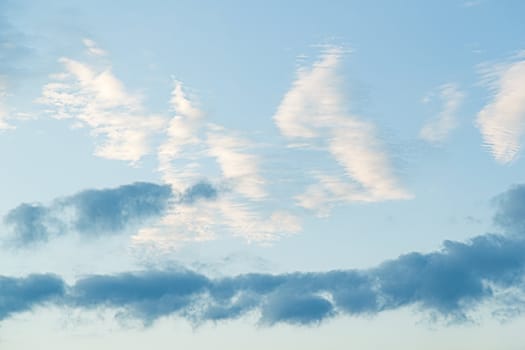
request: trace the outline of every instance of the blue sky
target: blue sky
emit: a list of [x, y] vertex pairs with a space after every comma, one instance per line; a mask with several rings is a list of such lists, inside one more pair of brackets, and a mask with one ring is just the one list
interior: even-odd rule
[[59, 348], [141, 349], [152, 344], [160, 349], [265, 348], [454, 349], [519, 349], [524, 340], [525, 270], [525, 166], [522, 155], [525, 127], [525, 25], [521, 17], [525, 7], [521, 1], [370, 1], [295, 1], [283, 2], [203, 1], [5, 1], [0, 2], [0, 148], [2, 195], [0, 202], [0, 341], [2, 349], [33, 349], [46, 342]]

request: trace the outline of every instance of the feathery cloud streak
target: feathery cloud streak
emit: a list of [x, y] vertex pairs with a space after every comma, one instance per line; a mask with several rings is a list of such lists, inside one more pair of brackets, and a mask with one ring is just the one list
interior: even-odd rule
[[388, 156], [376, 135], [375, 127], [372, 123], [363, 121], [349, 112], [342, 88], [340, 69], [340, 63], [343, 54], [341, 49], [333, 48], [325, 51], [319, 60], [310, 68], [302, 68], [298, 70], [296, 79], [291, 88], [284, 96], [274, 117], [275, 122], [282, 134], [289, 139], [302, 142], [301, 146], [307, 149], [320, 144], [344, 170], [344, 176], [317, 173], [317, 183], [309, 187], [304, 194], [297, 197], [299, 204], [304, 207], [320, 211], [328, 205], [337, 202], [366, 201], [377, 201], [412, 198], [411, 196], [399, 183], [393, 172]]
[[[150, 137], [164, 129], [167, 120], [159, 116], [145, 114], [140, 97], [129, 93], [123, 84], [113, 73], [110, 67], [106, 66], [102, 69], [97, 69], [89, 64], [72, 59], [63, 57], [59, 60], [65, 68], [64, 72], [50, 76], [54, 80], [43, 87], [41, 97], [36, 101], [50, 107], [48, 111], [55, 119], [74, 119], [76, 127], [88, 126], [95, 137], [101, 137], [102, 141], [96, 145], [95, 155], [105, 158], [127, 161], [131, 163], [137, 163], [142, 157], [150, 152]], [[95, 43], [89, 40], [85, 43], [90, 53], [96, 52], [100, 55]]]
[[477, 116], [477, 124], [483, 137], [484, 143], [489, 149], [494, 159], [500, 163], [509, 163], [517, 157], [521, 148], [522, 141], [525, 130], [525, 60], [522, 59], [515, 62], [494, 67], [486, 75], [493, 93], [490, 102], [484, 106]]
[[250, 151], [253, 145], [247, 140], [222, 126], [206, 122], [205, 114], [196, 105], [195, 101], [184, 89], [182, 83], [177, 81], [172, 92], [171, 105], [176, 114], [169, 122], [166, 139], [158, 149], [159, 170], [164, 181], [176, 191], [183, 191], [188, 185], [200, 180], [204, 168], [218, 169], [216, 176], [211, 175], [207, 176], [216, 188], [221, 188], [221, 196], [214, 201], [200, 201], [196, 203], [183, 203], [172, 208], [158, 224], [140, 230], [134, 239], [137, 244], [152, 244], [164, 248], [175, 247], [186, 241], [198, 241], [214, 239], [218, 233], [224, 231], [250, 241], [272, 241], [283, 235], [300, 231], [300, 225], [296, 217], [282, 210], [277, 210], [267, 215], [259, 212], [261, 203], [267, 196], [266, 182], [260, 173], [260, 159]]

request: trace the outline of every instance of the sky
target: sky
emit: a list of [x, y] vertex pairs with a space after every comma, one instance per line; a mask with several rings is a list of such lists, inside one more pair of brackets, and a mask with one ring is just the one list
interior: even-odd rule
[[525, 318], [525, 110], [525, 3], [517, 0], [373, 1], [130, 1], [0, 0], [0, 349], [30, 350], [50, 344], [56, 349], [142, 349], [146, 347], [197, 349], [379, 349], [523, 349]]

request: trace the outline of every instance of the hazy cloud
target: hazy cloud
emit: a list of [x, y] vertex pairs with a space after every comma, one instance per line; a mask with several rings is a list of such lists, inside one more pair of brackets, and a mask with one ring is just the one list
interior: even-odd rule
[[443, 142], [456, 127], [458, 123], [456, 114], [464, 96], [463, 92], [460, 92], [455, 84], [444, 84], [439, 89], [439, 97], [442, 102], [442, 108], [438, 115], [433, 119], [428, 121], [421, 130], [419, 136], [424, 140], [431, 143], [438, 143]]

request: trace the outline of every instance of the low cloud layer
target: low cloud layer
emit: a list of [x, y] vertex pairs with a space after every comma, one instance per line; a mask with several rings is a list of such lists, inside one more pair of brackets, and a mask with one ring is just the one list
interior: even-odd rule
[[525, 185], [513, 188], [497, 198], [498, 209], [495, 220], [504, 230], [506, 234], [488, 234], [475, 237], [466, 242], [445, 241], [441, 249], [430, 253], [409, 253], [369, 269], [285, 274], [245, 274], [232, 277], [212, 278], [189, 270], [147, 271], [106, 275], [94, 275], [81, 278], [73, 285], [65, 287], [61, 280], [53, 276], [39, 275], [21, 279], [2, 277], [7, 283], [0, 284], [0, 300], [13, 300], [0, 305], [0, 318], [6, 318], [15, 312], [26, 311], [37, 305], [53, 302], [57, 304], [88, 309], [97, 308], [113, 308], [149, 323], [163, 316], [174, 315], [185, 318], [195, 323], [233, 319], [251, 312], [257, 313], [262, 324], [286, 323], [303, 325], [314, 324], [338, 315], [371, 315], [408, 306], [414, 306], [425, 312], [440, 315], [447, 319], [465, 320], [471, 310], [483, 302], [497, 299], [499, 292], [510, 290], [524, 295], [525, 250], [524, 215], [518, 215], [523, 209], [525, 201]]
[[139, 226], [161, 217], [168, 209], [172, 205], [193, 203], [201, 199], [214, 200], [218, 194], [217, 189], [207, 182], [200, 182], [188, 188], [182, 193], [174, 193], [169, 185], [164, 185], [142, 182], [138, 182], [114, 188], [85, 190], [67, 197], [59, 198], [48, 205], [24, 203], [8, 212], [4, 219], [4, 223], [9, 227], [12, 234], [11, 240], [17, 245], [25, 245], [46, 241], [52, 238], [67, 234], [75, 233], [92, 237], [119, 233], [131, 228]]

